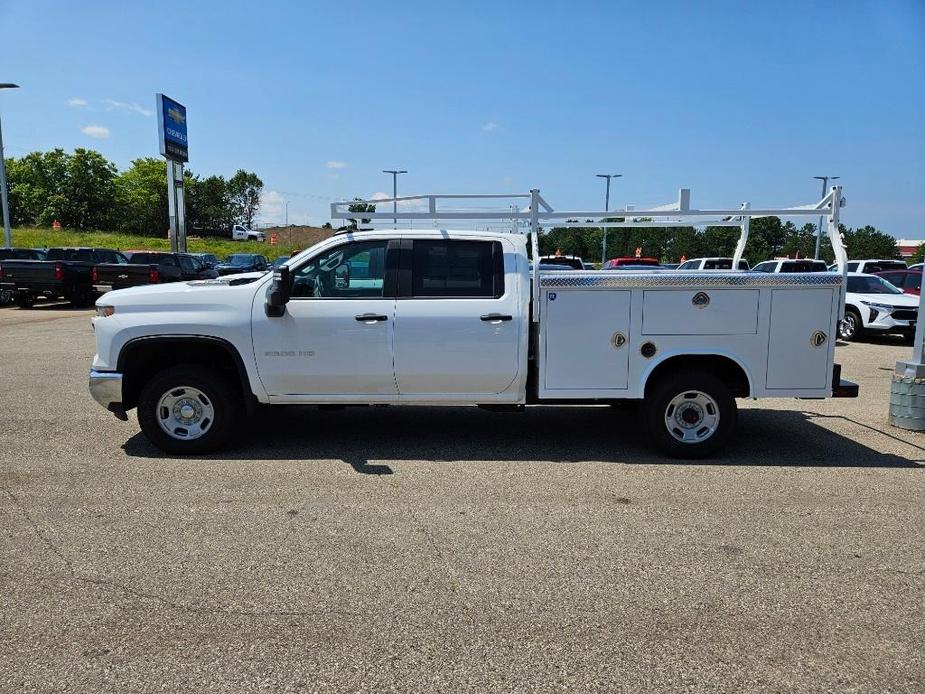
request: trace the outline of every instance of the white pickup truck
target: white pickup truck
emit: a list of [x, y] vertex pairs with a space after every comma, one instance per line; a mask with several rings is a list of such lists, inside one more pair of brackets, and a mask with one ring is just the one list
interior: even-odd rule
[[[555, 213], [534, 190], [527, 212], [508, 212], [515, 222], [529, 222], [528, 233], [437, 229], [381, 229], [338, 234], [297, 255], [276, 272], [113, 291], [98, 300], [95, 326], [97, 349], [89, 376], [93, 398], [121, 419], [134, 407], [142, 430], [154, 444], [171, 453], [201, 453], [229, 442], [242, 416], [262, 404], [372, 405], [474, 405], [506, 410], [545, 404], [603, 405], [641, 399], [643, 424], [653, 443], [668, 455], [693, 459], [711, 454], [728, 441], [736, 426], [736, 398], [857, 396], [857, 386], [842, 380], [834, 356], [834, 340], [843, 305], [843, 273], [773, 274], [741, 272], [585, 271], [540, 271], [528, 252], [528, 240], [535, 250], [540, 220], [567, 217], [614, 216], [614, 211]], [[648, 217], [717, 216], [742, 229], [736, 267], [747, 237], [749, 214], [828, 212], [831, 223], [837, 224], [840, 188], [816, 204], [782, 211], [746, 210], [729, 222], [729, 211], [690, 211], [683, 191], [677, 206], [633, 213]], [[484, 219], [486, 212], [437, 212], [436, 198], [468, 196], [421, 196], [429, 199], [430, 212], [398, 212], [413, 218]], [[838, 238], [832, 242], [843, 265], [846, 256]], [[349, 213], [334, 206], [332, 216]]]

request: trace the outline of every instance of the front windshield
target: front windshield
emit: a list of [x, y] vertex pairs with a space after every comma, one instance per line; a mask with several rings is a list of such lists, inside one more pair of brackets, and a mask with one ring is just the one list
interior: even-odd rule
[[254, 262], [254, 256], [245, 254], [234, 254], [229, 256], [228, 255], [227, 263], [233, 265], [246, 265], [250, 264]]
[[859, 276], [857, 277], [849, 277], [847, 281], [847, 291], [852, 293], [873, 294], [887, 294], [889, 295], [902, 294], [902, 290], [885, 280], [879, 277], [871, 277]]

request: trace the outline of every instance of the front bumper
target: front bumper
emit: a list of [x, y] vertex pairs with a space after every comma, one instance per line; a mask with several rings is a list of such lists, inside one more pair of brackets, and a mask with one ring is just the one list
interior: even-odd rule
[[89, 376], [89, 391], [94, 400], [121, 420], [126, 422], [127, 416], [123, 404], [122, 386], [123, 378], [122, 373], [96, 371], [91, 369]]

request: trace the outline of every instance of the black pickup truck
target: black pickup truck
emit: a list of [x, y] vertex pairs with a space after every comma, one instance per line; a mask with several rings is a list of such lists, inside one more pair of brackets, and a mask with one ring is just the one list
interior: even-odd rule
[[95, 266], [92, 271], [92, 281], [95, 290], [101, 293], [116, 289], [147, 285], [199, 279], [213, 279], [218, 277], [218, 273], [214, 270], [206, 267], [200, 260], [191, 254], [162, 252], [137, 251], [126, 253], [128, 257], [128, 263], [102, 263]]
[[65, 298], [75, 306], [84, 307], [92, 305], [96, 295], [93, 288], [91, 276], [93, 267], [100, 263], [127, 263], [125, 257], [115, 250], [96, 248], [50, 248], [44, 260], [0, 260], [4, 282], [13, 291], [14, 303], [23, 308], [31, 307], [38, 296], [52, 299]]
[[[6, 247], [0, 249], [0, 262], [7, 260], [45, 260], [45, 250], [26, 248], [12, 248]], [[0, 268], [0, 307], [12, 303], [14, 290], [14, 286], [12, 282], [5, 282], [3, 275], [2, 268]]]

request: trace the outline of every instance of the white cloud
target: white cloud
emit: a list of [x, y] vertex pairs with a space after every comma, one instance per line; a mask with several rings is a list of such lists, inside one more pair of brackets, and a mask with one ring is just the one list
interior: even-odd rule
[[260, 217], [268, 221], [277, 222], [282, 223], [284, 221], [286, 200], [280, 192], [273, 190], [262, 192], [260, 203]]
[[486, 132], [491, 132], [496, 130], [500, 127], [498, 123], [490, 121], [484, 124], [481, 129]]
[[330, 161], [326, 162], [325, 167], [331, 169], [344, 169], [348, 167], [348, 163], [343, 161], [335, 160]]
[[97, 139], [107, 139], [110, 135], [110, 131], [107, 127], [99, 125], [88, 125], [80, 129], [82, 133], [90, 137]]
[[116, 110], [131, 113], [135, 113], [147, 117], [153, 116], [153, 110], [147, 109], [144, 108], [135, 102], [122, 102], [107, 98], [103, 100], [107, 105], [107, 110]]
[[[407, 200], [398, 202], [397, 207], [402, 210], [409, 211], [427, 211], [429, 203], [425, 200]], [[374, 193], [369, 200], [387, 200], [392, 198], [392, 195], [381, 191]], [[386, 203], [386, 207], [376, 209], [380, 212], [387, 212], [391, 210], [392, 206], [390, 203]], [[399, 198], [403, 194], [399, 191]]]
[[76, 107], [78, 108], [87, 106], [87, 101], [80, 97], [73, 97], [67, 101], [67, 105], [72, 107]]

